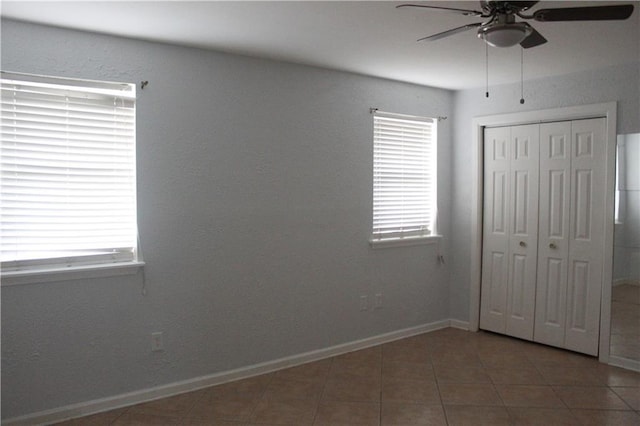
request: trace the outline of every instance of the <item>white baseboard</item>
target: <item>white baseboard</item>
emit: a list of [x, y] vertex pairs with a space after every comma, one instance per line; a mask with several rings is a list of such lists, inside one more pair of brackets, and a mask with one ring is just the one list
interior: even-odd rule
[[620, 279], [615, 279], [613, 282], [613, 286], [616, 287], [616, 286], [628, 284], [629, 285], [640, 286], [640, 280], [631, 278], [618, 278]]
[[4, 420], [2, 424], [6, 426], [39, 425], [44, 425], [133, 405], [200, 389], [228, 382], [268, 373], [298, 365], [327, 358], [428, 332], [450, 327], [468, 330], [468, 322], [456, 320], [443, 320], [435, 322], [391, 332], [351, 342], [270, 361], [249, 366], [146, 389], [84, 402]]
[[610, 355], [608, 364], [614, 366], [623, 368], [635, 371], [640, 373], [640, 361], [628, 359]]
[[467, 331], [469, 331], [469, 323], [468, 321], [464, 321], [453, 319], [450, 320], [450, 327], [459, 329]]

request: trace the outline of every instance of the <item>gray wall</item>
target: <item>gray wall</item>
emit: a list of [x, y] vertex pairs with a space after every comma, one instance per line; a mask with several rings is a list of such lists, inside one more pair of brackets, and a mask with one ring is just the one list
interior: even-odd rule
[[[206, 375], [449, 318], [448, 268], [436, 265], [437, 245], [372, 250], [369, 246], [372, 198], [372, 119], [368, 107], [409, 114], [452, 116], [453, 92], [320, 69], [206, 51], [2, 21], [2, 68], [11, 71], [94, 79], [150, 83], [138, 96], [138, 195], [139, 225], [145, 262], [147, 296], [142, 295], [142, 275], [2, 287], [2, 418], [6, 418]], [[449, 228], [451, 186], [448, 167], [441, 167], [439, 177], [442, 248], [445, 255]], [[439, 163], [450, 164], [451, 119], [440, 124]], [[359, 312], [359, 296], [384, 293], [384, 309]], [[164, 332], [165, 352], [150, 352], [151, 335], [155, 330]]]
[[469, 171], [468, 165], [472, 163], [472, 118], [481, 116], [582, 105], [614, 101], [618, 101], [618, 133], [634, 133], [640, 129], [640, 80], [639, 63], [636, 58], [636, 62], [621, 66], [557, 77], [534, 80], [525, 82], [524, 90], [525, 104], [520, 104], [520, 84], [490, 87], [490, 98], [485, 98], [484, 88], [456, 92], [455, 98], [454, 121], [455, 134], [452, 158], [453, 181], [452, 208], [452, 221], [451, 250], [456, 254], [453, 258], [450, 299], [450, 317], [466, 321], [469, 320], [469, 298], [471, 238], [471, 191], [475, 184], [475, 179]]

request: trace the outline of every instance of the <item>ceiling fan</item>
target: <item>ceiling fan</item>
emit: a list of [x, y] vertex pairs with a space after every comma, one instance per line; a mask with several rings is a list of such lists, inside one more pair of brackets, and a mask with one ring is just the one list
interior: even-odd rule
[[576, 21], [621, 20], [627, 19], [633, 12], [634, 6], [630, 4], [544, 9], [540, 9], [530, 14], [524, 13], [539, 2], [537, 1], [514, 1], [480, 0], [481, 10], [473, 10], [417, 4], [401, 4], [395, 8], [422, 8], [446, 11], [473, 17], [484, 18], [484, 22], [474, 23], [465, 25], [419, 39], [418, 41], [435, 41], [477, 27], [477, 36], [491, 46], [500, 47], [509, 47], [519, 44], [524, 48], [531, 48], [546, 43], [546, 39], [527, 22], [516, 22], [516, 17], [527, 20], [531, 19], [541, 22]]

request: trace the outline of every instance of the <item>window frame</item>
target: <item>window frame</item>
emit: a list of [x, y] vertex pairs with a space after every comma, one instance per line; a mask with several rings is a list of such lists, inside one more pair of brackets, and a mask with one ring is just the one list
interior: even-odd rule
[[[372, 227], [369, 242], [372, 248], [381, 248], [431, 244], [438, 243], [442, 237], [438, 232], [437, 223], [438, 218], [437, 197], [437, 172], [438, 118], [385, 112], [372, 108], [373, 122], [373, 172]], [[431, 182], [429, 186], [428, 205], [426, 214], [430, 217], [430, 223], [425, 224], [426, 229], [421, 231], [413, 230], [406, 232], [399, 231], [385, 232], [376, 232], [375, 227], [376, 217], [376, 186], [377, 182], [376, 171], [377, 166], [376, 151], [379, 142], [377, 134], [379, 130], [377, 119], [386, 119], [406, 121], [409, 126], [419, 123], [427, 123], [431, 126], [429, 139], [423, 142], [431, 145], [423, 149], [428, 150], [428, 159], [424, 160], [423, 164], [426, 168]]]
[[[131, 105], [129, 116], [131, 126], [127, 133], [124, 151], [113, 151], [120, 155], [128, 150], [130, 157], [126, 160], [128, 177], [127, 194], [134, 201], [125, 203], [130, 220], [126, 222], [133, 232], [124, 250], [114, 245], [104, 249], [97, 245], [77, 255], [62, 252], [44, 257], [27, 257], [4, 260], [0, 264], [1, 286], [14, 285], [135, 274], [144, 264], [140, 250], [137, 219], [136, 146], [136, 90], [135, 84], [65, 78], [2, 71], [0, 83], [6, 88], [20, 90], [20, 82], [24, 82], [25, 87], [42, 88], [45, 97], [53, 96], [53, 111], [71, 111], [66, 101], [57, 101], [65, 91], [73, 96], [77, 95], [83, 106], [91, 97], [101, 104], [108, 100], [117, 101], [121, 99]], [[44, 148], [38, 148], [38, 153], [54, 157], [56, 151], [49, 148], [48, 144], [56, 139], [49, 139], [48, 133], [44, 136], [37, 136], [45, 143]], [[110, 127], [106, 127], [103, 134], [101, 130], [94, 135], [113, 135], [121, 119], [114, 120], [113, 116], [107, 123], [113, 123]], [[9, 125], [4, 122], [9, 116], [3, 105], [3, 134], [16, 131], [15, 123]], [[37, 126], [50, 126], [51, 118], [43, 118], [42, 121], [32, 121]], [[89, 149], [98, 149], [91, 146], [91, 139], [80, 142]], [[61, 139], [63, 145], [55, 144], [61, 147], [70, 147], [69, 139]], [[78, 125], [84, 126], [90, 124], [83, 118], [78, 118]], [[90, 178], [78, 181], [84, 186]], [[6, 164], [23, 164], [10, 161]], [[95, 117], [87, 119], [95, 122]], [[56, 164], [56, 160], [47, 160]], [[39, 184], [36, 188], [43, 188]]]

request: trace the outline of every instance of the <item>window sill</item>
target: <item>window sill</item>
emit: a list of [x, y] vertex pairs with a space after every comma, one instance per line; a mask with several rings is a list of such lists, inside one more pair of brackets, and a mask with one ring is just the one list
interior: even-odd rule
[[127, 262], [97, 265], [69, 267], [52, 268], [44, 269], [2, 272], [0, 282], [0, 286], [10, 286], [73, 280], [100, 278], [127, 275], [134, 275], [146, 264], [141, 261], [135, 261], [131, 262]]
[[399, 238], [377, 239], [370, 239], [369, 242], [371, 247], [375, 249], [410, 246], [438, 244], [442, 238], [442, 235], [431, 235], [429, 236], [409, 237]]

